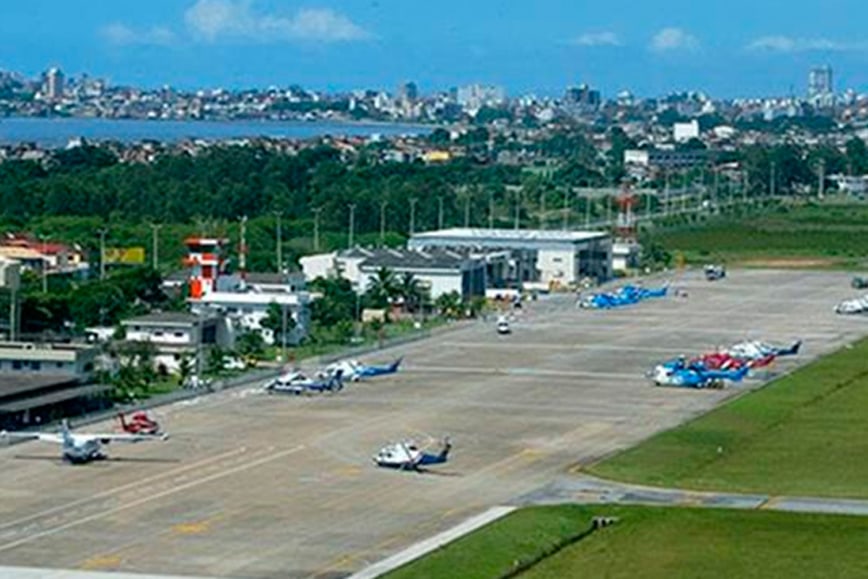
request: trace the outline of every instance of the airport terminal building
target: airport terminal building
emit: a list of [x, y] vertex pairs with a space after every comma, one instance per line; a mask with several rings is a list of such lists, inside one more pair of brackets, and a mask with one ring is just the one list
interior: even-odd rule
[[535, 282], [564, 287], [578, 283], [585, 278], [591, 278], [599, 282], [612, 278], [612, 237], [606, 232], [552, 231], [547, 230], [454, 228], [449, 229], [414, 234], [407, 244], [410, 249], [422, 250], [445, 249], [460, 252], [470, 252], [481, 255], [508, 252], [510, 265], [507, 281], [514, 284], [529, 282]]

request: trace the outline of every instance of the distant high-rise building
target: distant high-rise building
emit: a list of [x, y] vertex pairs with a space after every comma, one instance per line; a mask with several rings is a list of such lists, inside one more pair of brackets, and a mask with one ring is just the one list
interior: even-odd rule
[[833, 73], [831, 66], [823, 66], [811, 69], [809, 73], [808, 84], [808, 98], [813, 104], [823, 106], [834, 96]]
[[486, 86], [476, 84], [458, 88], [457, 93], [457, 102], [462, 106], [466, 108], [477, 109], [486, 106], [498, 106], [502, 104], [506, 101], [506, 93], [504, 88], [496, 86]]
[[52, 68], [45, 73], [45, 81], [44, 92], [46, 97], [51, 100], [58, 100], [63, 97], [64, 89], [64, 74], [57, 68]]
[[400, 85], [398, 89], [398, 99], [406, 101], [416, 101], [418, 98], [418, 89], [417, 85], [413, 82], [407, 82]]
[[567, 88], [564, 98], [565, 103], [569, 106], [578, 106], [584, 109], [595, 110], [601, 105], [601, 96], [599, 91], [592, 89], [586, 84], [583, 84], [578, 87], [571, 87]]

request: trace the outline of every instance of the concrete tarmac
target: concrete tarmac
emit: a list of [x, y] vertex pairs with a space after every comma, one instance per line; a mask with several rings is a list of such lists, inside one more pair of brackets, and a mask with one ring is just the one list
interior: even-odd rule
[[[574, 465], [593, 461], [706, 411], [728, 398], [761, 383], [755, 379], [725, 390], [699, 391], [652, 387], [643, 374], [660, 360], [681, 354], [693, 354], [748, 338], [781, 343], [804, 338], [803, 354], [776, 363], [771, 374], [780, 374], [867, 334], [865, 319], [835, 316], [833, 306], [853, 293], [845, 273], [742, 270], [719, 282], [706, 282], [697, 272], [673, 279], [690, 297], [651, 300], [630, 308], [608, 311], [577, 310], [574, 297], [554, 296], [529, 304], [518, 313], [510, 336], [497, 336], [493, 319], [367, 357], [368, 362], [385, 362], [403, 354], [406, 365], [399, 374], [350, 385], [338, 394], [306, 397], [268, 396], [256, 384], [159, 409], [155, 413], [173, 436], [168, 442], [109, 447], [110, 460], [79, 467], [60, 464], [57, 447], [33, 442], [0, 449], [0, 565], [245, 578], [346, 576], [498, 505], [507, 504], [553, 482]], [[451, 436], [455, 446], [450, 462], [421, 474], [376, 469], [369, 458], [385, 443], [408, 438], [434, 445], [444, 435]], [[96, 431], [114, 427], [105, 423], [87, 428]]]

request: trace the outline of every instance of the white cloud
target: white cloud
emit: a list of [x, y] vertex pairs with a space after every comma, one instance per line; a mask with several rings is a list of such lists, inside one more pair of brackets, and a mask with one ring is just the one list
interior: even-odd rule
[[688, 32], [680, 28], [674, 27], [667, 27], [659, 31], [651, 38], [650, 49], [657, 52], [663, 52], [679, 50], [696, 50], [699, 46], [699, 40], [694, 36]]
[[198, 0], [185, 12], [185, 20], [188, 27], [196, 37], [209, 41], [215, 41], [220, 38], [231, 37], [265, 42], [284, 41], [301, 41], [336, 42], [362, 40], [371, 38], [371, 34], [350, 20], [345, 16], [328, 8], [312, 8], [302, 9], [290, 16], [271, 14], [259, 14], [253, 11], [253, 0]]
[[122, 23], [117, 22], [107, 25], [101, 29], [101, 34], [108, 42], [118, 45], [157, 45], [166, 46], [172, 44], [176, 39], [175, 35], [169, 28], [161, 26], [156, 26], [148, 29], [138, 30], [132, 28]]
[[594, 32], [582, 34], [573, 41], [573, 44], [581, 46], [593, 47], [606, 46], [622, 46], [622, 42], [616, 33], [608, 31], [601, 32]]
[[835, 52], [868, 51], [868, 42], [852, 43], [836, 41], [824, 38], [796, 38], [780, 35], [772, 35], [759, 38], [747, 45], [747, 50], [785, 53], [808, 52]]

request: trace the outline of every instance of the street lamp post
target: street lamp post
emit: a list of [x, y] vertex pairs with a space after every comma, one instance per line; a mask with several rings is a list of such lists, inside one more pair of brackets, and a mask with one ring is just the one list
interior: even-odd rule
[[314, 215], [314, 251], [319, 251], [320, 247], [319, 225], [319, 221], [320, 215], [322, 208], [316, 208], [312, 210]]
[[564, 194], [563, 205], [563, 209], [562, 230], [566, 231], [568, 229], [569, 221], [569, 190], [565, 188]]
[[105, 261], [106, 257], [105, 244], [105, 238], [108, 231], [104, 228], [99, 230], [100, 244], [100, 280], [104, 280], [106, 274]]
[[282, 347], [281, 356], [281, 362], [285, 364], [287, 360], [287, 312], [286, 303], [282, 303], [282, 315], [281, 338]]
[[517, 190], [516, 193], [515, 211], [514, 222], [514, 229], [516, 230], [520, 229], [520, 218], [521, 198], [521, 194], [520, 190]]
[[438, 230], [443, 230], [444, 224], [444, 200], [442, 196], [438, 196]]
[[277, 272], [282, 274], [283, 268], [282, 243], [282, 211], [275, 211], [274, 213], [276, 217], [276, 252]]
[[488, 222], [489, 222], [488, 226], [489, 230], [494, 229], [494, 196], [491, 191], [489, 194], [489, 209]]
[[409, 232], [411, 236], [415, 233], [415, 207], [418, 199], [414, 197], [409, 199], [410, 207], [410, 215]]
[[153, 222], [150, 226], [152, 230], [152, 268], [156, 271], [159, 267], [159, 239], [158, 232], [162, 225], [154, 223]]
[[388, 202], [384, 200], [380, 202], [380, 246], [385, 248], [385, 240], [386, 218], [386, 209]]
[[469, 195], [465, 198], [464, 213], [464, 227], [469, 229], [470, 223], [470, 199]]
[[40, 235], [41, 244], [42, 260], [42, 269], [41, 273], [42, 283], [42, 293], [47, 294], [48, 292], [48, 260], [46, 256], [46, 235]]
[[349, 204], [349, 224], [348, 243], [348, 247], [352, 248], [354, 244], [354, 236], [355, 218], [355, 214], [356, 204]]

